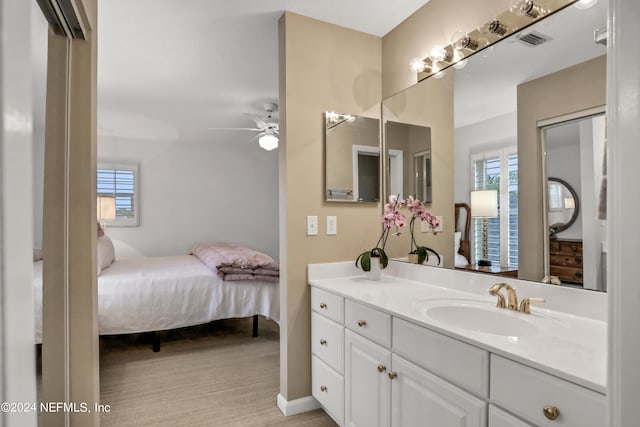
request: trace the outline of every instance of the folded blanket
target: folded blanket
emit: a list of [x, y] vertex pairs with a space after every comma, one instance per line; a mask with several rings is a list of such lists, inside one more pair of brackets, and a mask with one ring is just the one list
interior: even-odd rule
[[279, 279], [279, 264], [273, 258], [266, 254], [243, 246], [224, 243], [200, 243], [193, 246], [189, 253], [196, 256], [213, 271], [221, 275], [224, 280], [257, 280], [273, 281], [277, 282]]

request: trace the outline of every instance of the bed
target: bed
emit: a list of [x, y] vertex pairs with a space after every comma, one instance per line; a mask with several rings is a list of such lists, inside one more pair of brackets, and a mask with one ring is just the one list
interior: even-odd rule
[[464, 203], [456, 203], [455, 208], [455, 267], [464, 267], [470, 264], [470, 228], [471, 223], [470, 208], [468, 204]]
[[[106, 335], [153, 332], [155, 336], [154, 351], [160, 349], [156, 332], [207, 323], [214, 320], [254, 316], [254, 336], [257, 329], [257, 314], [279, 322], [278, 280], [225, 280], [195, 255], [116, 259], [98, 275], [98, 312], [99, 334]], [[34, 290], [36, 306], [36, 343], [42, 343], [42, 260], [34, 263]]]

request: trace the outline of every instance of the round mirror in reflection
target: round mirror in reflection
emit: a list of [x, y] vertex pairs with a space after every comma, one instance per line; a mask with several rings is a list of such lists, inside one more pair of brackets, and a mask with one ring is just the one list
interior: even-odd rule
[[567, 229], [576, 221], [579, 211], [579, 199], [574, 189], [565, 181], [561, 179], [549, 177], [547, 185], [547, 197], [549, 233], [551, 236]]

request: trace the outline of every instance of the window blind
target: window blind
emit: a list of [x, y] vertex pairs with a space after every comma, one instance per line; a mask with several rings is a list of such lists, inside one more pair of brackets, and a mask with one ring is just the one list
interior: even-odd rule
[[[102, 165], [97, 168], [97, 196], [105, 196], [114, 197], [116, 202], [116, 217], [115, 221], [109, 222], [113, 225], [137, 225], [137, 216], [138, 207], [136, 201], [136, 187], [137, 171], [135, 167], [123, 167]], [[134, 220], [136, 224], [132, 224]]]

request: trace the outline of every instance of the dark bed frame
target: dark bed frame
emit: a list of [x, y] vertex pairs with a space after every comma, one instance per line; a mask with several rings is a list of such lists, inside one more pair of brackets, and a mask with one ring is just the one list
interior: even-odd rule
[[[152, 346], [153, 352], [159, 352], [160, 350], [160, 339], [158, 331], [154, 331], [153, 334], [153, 342]], [[252, 320], [252, 337], [257, 337], [258, 335], [258, 315], [253, 315]]]

